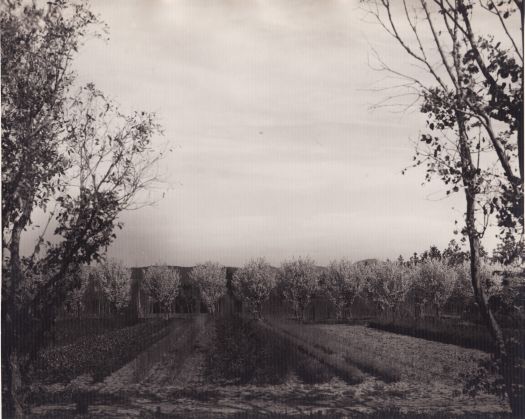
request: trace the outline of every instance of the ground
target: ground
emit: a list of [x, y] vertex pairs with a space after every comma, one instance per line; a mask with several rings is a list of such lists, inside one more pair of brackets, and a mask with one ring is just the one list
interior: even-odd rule
[[[102, 383], [93, 383], [91, 377], [81, 376], [71, 383], [44, 387], [40, 390], [56, 397], [48, 397], [46, 403], [32, 406], [32, 417], [71, 417], [75, 411], [75, 404], [61, 397], [69, 392], [88, 395], [90, 417], [146, 417], [151, 415], [178, 417], [225, 417], [252, 412], [307, 415], [313, 413], [345, 417], [356, 413], [391, 412], [428, 413], [439, 412], [447, 417], [469, 413], [474, 415], [506, 412], [506, 405], [489, 394], [471, 398], [462, 394], [462, 374], [472, 370], [479, 359], [488, 356], [483, 352], [356, 326], [342, 325], [300, 325], [301, 339], [317, 339], [317, 343], [329, 347], [333, 352], [359, 348], [401, 368], [400, 381], [388, 383], [368, 373], [361, 383], [352, 385], [336, 377], [324, 384], [303, 384], [293, 373], [281, 385], [224, 385], [210, 384], [204, 373], [204, 360], [213, 338], [213, 320], [203, 314], [190, 322], [174, 322], [168, 335], [131, 362], [105, 379]], [[284, 322], [278, 327], [293, 328], [293, 324]]]

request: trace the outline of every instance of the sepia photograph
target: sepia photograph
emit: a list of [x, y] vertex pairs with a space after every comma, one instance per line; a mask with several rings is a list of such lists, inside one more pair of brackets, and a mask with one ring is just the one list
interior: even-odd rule
[[0, 0], [2, 264], [1, 285], [1, 417], [8, 419], [128, 418], [219, 419], [360, 418], [365, 419], [466, 418], [497, 419], [525, 418], [525, 271], [523, 89], [524, 0]]

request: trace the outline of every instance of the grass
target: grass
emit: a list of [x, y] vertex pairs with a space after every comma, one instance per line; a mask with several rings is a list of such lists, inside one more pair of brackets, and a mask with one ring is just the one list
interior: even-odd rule
[[91, 374], [96, 381], [100, 381], [130, 361], [146, 348], [166, 335], [169, 329], [167, 321], [156, 320], [144, 322], [134, 326], [92, 336], [87, 336], [77, 339], [74, 343], [57, 347], [47, 348], [39, 354], [33, 375], [36, 379], [48, 383], [65, 383], [82, 374]]

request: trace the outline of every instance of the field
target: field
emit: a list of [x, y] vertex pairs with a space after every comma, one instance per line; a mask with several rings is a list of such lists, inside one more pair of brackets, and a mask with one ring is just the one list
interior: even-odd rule
[[[507, 413], [506, 404], [493, 396], [485, 394], [472, 398], [461, 393], [465, 377], [476, 369], [478, 361], [489, 355], [481, 351], [387, 332], [362, 326], [305, 324], [279, 318], [258, 322], [237, 318], [214, 319], [207, 315], [197, 315], [190, 319], [177, 319], [132, 327], [132, 335], [147, 348], [136, 354], [128, 353], [128, 359], [117, 366], [101, 360], [108, 358], [120, 340], [109, 341], [106, 356], [99, 352], [99, 369], [79, 368], [76, 378], [57, 374], [42, 374], [31, 390], [31, 417], [69, 417], [79, 409], [95, 417], [253, 417], [257, 414], [266, 417], [310, 416], [331, 417], [363, 416], [414, 417], [439, 413], [459, 417], [486, 415], [490, 417], [504, 417]], [[128, 335], [130, 328], [121, 328], [95, 337]], [[71, 349], [74, 343], [50, 350]], [[80, 337], [76, 344], [86, 344], [86, 337]], [[100, 365], [106, 366], [104, 373], [100, 373]], [[47, 365], [54, 372], [58, 367]]]

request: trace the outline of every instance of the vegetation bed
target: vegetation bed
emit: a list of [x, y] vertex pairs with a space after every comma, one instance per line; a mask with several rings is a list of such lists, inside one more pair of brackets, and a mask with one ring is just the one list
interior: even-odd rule
[[225, 381], [234, 384], [280, 384], [286, 381], [290, 373], [295, 373], [302, 382], [309, 384], [325, 382], [334, 377], [334, 372], [325, 365], [309, 356], [285, 339], [254, 321], [238, 317], [224, 317], [216, 320], [215, 338], [206, 360], [206, 375], [212, 382]]
[[[396, 365], [384, 361], [368, 351], [368, 348], [346, 342], [341, 341], [337, 335], [328, 333], [321, 329], [311, 325], [307, 325], [284, 320], [275, 320], [270, 323], [294, 337], [303, 341], [314, 348], [320, 349], [320, 357], [328, 363], [339, 358], [349, 365], [353, 365], [357, 367], [361, 370], [371, 374], [387, 382], [391, 382], [398, 381], [401, 377], [401, 373]], [[341, 365], [340, 369], [347, 369], [347, 366]]]
[[413, 323], [400, 321], [386, 321], [378, 319], [367, 324], [372, 328], [438, 342], [456, 345], [467, 348], [478, 349], [487, 352], [492, 352], [494, 349], [493, 341], [485, 326], [474, 324], [468, 324], [451, 321], [445, 321], [440, 323], [425, 321], [417, 323]]
[[[386, 332], [361, 326], [330, 325], [315, 325], [307, 327], [314, 329], [318, 329], [325, 332], [325, 338], [329, 346], [336, 347], [360, 348], [361, 352], [366, 352], [370, 358], [379, 360], [384, 364], [393, 366], [400, 371], [403, 378], [415, 379], [419, 381], [435, 381], [446, 382], [456, 385], [463, 383], [465, 375], [472, 375], [477, 369], [481, 360], [487, 359], [489, 355], [485, 352], [473, 349], [469, 349], [458, 346]], [[310, 333], [318, 333], [314, 331]]]
[[124, 316], [120, 317], [100, 318], [65, 319], [56, 322], [54, 336], [54, 346], [61, 346], [73, 343], [80, 338], [90, 336], [94, 336], [110, 332], [132, 326], [132, 321], [129, 317]]
[[170, 321], [155, 320], [144, 322], [134, 326], [124, 328], [99, 335], [82, 337], [72, 344], [46, 349], [40, 353], [35, 365], [34, 378], [47, 383], [65, 383], [82, 374], [91, 374], [95, 380], [99, 381], [129, 362], [147, 347], [168, 334]]

